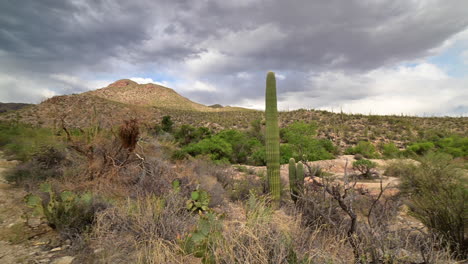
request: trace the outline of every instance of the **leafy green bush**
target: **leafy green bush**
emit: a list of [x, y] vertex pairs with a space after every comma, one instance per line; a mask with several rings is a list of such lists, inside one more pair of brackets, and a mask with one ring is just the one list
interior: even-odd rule
[[354, 169], [360, 172], [362, 176], [368, 178], [372, 176], [372, 169], [376, 168], [377, 164], [376, 163], [366, 159], [360, 159], [362, 160], [357, 160], [353, 162], [353, 169]]
[[356, 146], [346, 149], [345, 154], [351, 155], [360, 154], [364, 156], [366, 158], [371, 158], [369, 159], [375, 158], [379, 158], [379, 155], [376, 150], [373, 144], [369, 142], [364, 141], [360, 141]]
[[380, 150], [384, 158], [388, 158], [391, 159], [396, 158], [400, 156], [400, 151], [396, 145], [392, 142], [389, 143], [380, 145]]
[[407, 197], [407, 204], [411, 214], [419, 220], [434, 234], [445, 241], [454, 251], [466, 256], [467, 252], [467, 242], [465, 226], [468, 212], [466, 205], [468, 198], [468, 181], [466, 172], [456, 166], [450, 155], [441, 153], [429, 153], [420, 159], [420, 165], [411, 173], [401, 176], [401, 183], [400, 187], [402, 191]]
[[46, 217], [49, 225], [53, 228], [70, 235], [78, 234], [86, 231], [94, 222], [96, 213], [105, 208], [104, 204], [96, 202], [91, 193], [85, 193], [81, 195], [77, 195], [72, 192], [66, 191], [59, 193], [54, 191], [49, 183], [42, 183], [40, 189], [46, 196], [45, 200], [38, 195], [29, 194], [25, 199], [28, 206], [34, 208], [36, 213]]
[[223, 160], [228, 161], [232, 154], [232, 146], [226, 141], [219, 137], [213, 136], [214, 137], [204, 139], [197, 143], [191, 144], [182, 149], [192, 156], [205, 155], [209, 156], [213, 160]]
[[419, 143], [414, 143], [410, 145], [406, 148], [406, 154], [408, 155], [415, 154], [419, 155], [423, 155], [434, 149], [435, 147], [434, 143], [430, 142], [421, 142]]
[[291, 157], [298, 161], [305, 159], [311, 161], [329, 159], [333, 159], [337, 150], [329, 140], [321, 139], [320, 140], [316, 138], [317, 135], [316, 130], [317, 126], [315, 123], [295, 122], [281, 130], [281, 138], [288, 144], [282, 144], [280, 147], [280, 152], [281, 156], [280, 160], [282, 164], [288, 163]]
[[191, 143], [196, 143], [203, 139], [207, 138], [207, 137], [211, 136], [211, 131], [206, 127], [199, 127], [197, 128], [190, 125], [185, 124], [178, 128], [174, 134], [174, 136], [176, 140], [179, 144], [183, 146], [187, 145]]

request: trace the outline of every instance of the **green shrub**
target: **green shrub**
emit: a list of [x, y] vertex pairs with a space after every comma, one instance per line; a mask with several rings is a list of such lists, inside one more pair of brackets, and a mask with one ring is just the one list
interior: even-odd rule
[[0, 147], [2, 147], [6, 155], [21, 161], [27, 161], [44, 146], [52, 146], [58, 149], [63, 149], [64, 147], [60, 140], [54, 135], [52, 130], [45, 128], [36, 128], [29, 125], [13, 123], [0, 122]]
[[314, 123], [297, 122], [297, 121], [281, 130], [281, 137], [286, 144], [282, 144], [280, 147], [280, 153], [281, 157], [280, 160], [282, 164], [287, 164], [291, 157], [298, 161], [303, 160], [315, 161], [318, 160], [333, 159], [337, 151], [334, 145], [329, 140], [316, 138], [317, 134], [316, 131], [317, 125]]
[[207, 138], [207, 137], [211, 136], [211, 131], [206, 127], [200, 127], [196, 128], [190, 125], [185, 124], [178, 128], [174, 134], [174, 136], [178, 143], [183, 146], [187, 145], [191, 143], [196, 143], [203, 139]]
[[364, 141], [360, 141], [355, 147], [351, 147], [347, 149], [346, 148], [345, 154], [351, 155], [360, 154], [369, 159], [375, 158], [379, 158], [379, 154], [377, 153], [375, 148], [373, 144], [369, 142]]
[[167, 116], [163, 116], [161, 123], [161, 129], [164, 131], [169, 133], [172, 132], [173, 120], [172, 122], [171, 117], [166, 115]]
[[369, 160], [363, 159], [359, 160], [357, 160], [353, 162], [353, 169], [358, 171], [362, 174], [361, 175], [367, 178], [371, 177], [372, 175], [372, 169], [376, 168], [377, 164], [376, 163]]
[[226, 160], [228, 161], [232, 154], [232, 146], [227, 142], [221, 138], [216, 136], [204, 139], [197, 143], [191, 144], [182, 149], [192, 156], [205, 155], [209, 156], [213, 160]]
[[456, 166], [450, 155], [441, 153], [429, 153], [420, 159], [420, 165], [411, 173], [401, 176], [401, 183], [400, 187], [402, 191], [407, 197], [407, 204], [411, 214], [423, 223], [431, 232], [439, 237], [456, 252], [466, 257], [467, 251], [467, 243], [465, 226], [468, 212], [466, 205], [468, 198], [468, 188], [466, 172]]
[[434, 149], [435, 147], [434, 143], [430, 142], [423, 142], [419, 143], [415, 143], [408, 146], [406, 150], [407, 155], [415, 154], [419, 155], [423, 155]]
[[384, 173], [387, 176], [400, 177], [414, 173], [414, 170], [417, 169], [417, 165], [414, 162], [410, 161], [400, 160], [396, 160], [391, 162], [386, 166]]
[[396, 145], [392, 142], [386, 144], [384, 144], [380, 146], [381, 154], [382, 152], [383, 157], [391, 159], [399, 157], [400, 153], [400, 151]]
[[28, 206], [34, 208], [36, 213], [46, 217], [49, 225], [63, 234], [73, 235], [81, 233], [88, 230], [88, 229], [94, 222], [96, 213], [105, 208], [105, 205], [101, 203], [97, 203], [91, 193], [85, 193], [81, 195], [77, 195], [72, 192], [66, 191], [59, 193], [54, 191], [49, 183], [43, 183], [40, 187], [41, 190], [46, 196], [45, 200], [38, 195], [29, 194], [25, 199]]

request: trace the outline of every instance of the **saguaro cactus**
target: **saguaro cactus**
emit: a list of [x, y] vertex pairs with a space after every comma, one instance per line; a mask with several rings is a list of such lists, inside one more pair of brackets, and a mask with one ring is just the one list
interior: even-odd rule
[[275, 74], [272, 72], [268, 72], [266, 82], [266, 153], [267, 175], [269, 186], [269, 190], [271, 194], [273, 203], [274, 206], [278, 206], [281, 196], [280, 191], [280, 164], [279, 141], [279, 134], [278, 117], [277, 106], [276, 85]]
[[291, 196], [291, 198], [295, 203], [297, 199], [297, 188], [296, 167], [296, 163], [294, 158], [290, 158], [289, 163], [289, 181]]
[[296, 184], [298, 191], [298, 192], [302, 192], [304, 187], [304, 180], [305, 176], [304, 171], [304, 166], [302, 162], [300, 160], [297, 164], [296, 169]]

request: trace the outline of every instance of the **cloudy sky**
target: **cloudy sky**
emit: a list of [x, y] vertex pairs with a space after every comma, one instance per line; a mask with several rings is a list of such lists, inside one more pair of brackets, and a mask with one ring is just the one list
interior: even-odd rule
[[0, 5], [0, 102], [38, 102], [54, 95], [77, 93], [106, 86], [115, 80], [129, 78], [141, 83], [154, 82], [173, 88], [181, 94], [195, 101], [208, 104], [234, 105], [262, 109], [264, 102], [264, 91], [266, 71], [276, 71], [280, 109], [312, 108], [365, 114], [468, 115], [468, 0], [292, 0], [288, 1], [270, 0], [131, 0], [1, 0]]

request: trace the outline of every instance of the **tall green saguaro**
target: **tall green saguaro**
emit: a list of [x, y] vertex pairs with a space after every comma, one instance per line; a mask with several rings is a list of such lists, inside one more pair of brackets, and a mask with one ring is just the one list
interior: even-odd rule
[[278, 112], [277, 109], [276, 81], [274, 72], [268, 72], [266, 82], [266, 153], [267, 175], [269, 186], [269, 190], [271, 194], [274, 207], [279, 206], [280, 196], [281, 196], [280, 177], [280, 163], [279, 140]]

